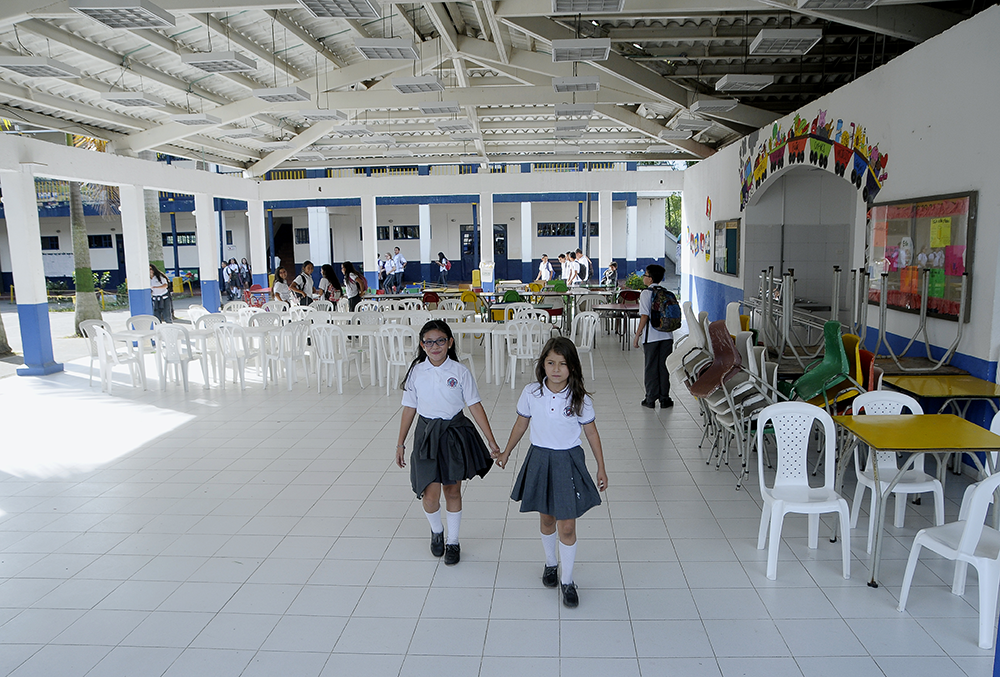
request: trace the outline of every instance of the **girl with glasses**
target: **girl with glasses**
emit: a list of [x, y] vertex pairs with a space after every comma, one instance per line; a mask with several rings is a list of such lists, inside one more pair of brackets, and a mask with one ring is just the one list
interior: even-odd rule
[[[470, 371], [458, 362], [452, 331], [446, 322], [432, 319], [420, 329], [418, 352], [401, 384], [403, 391], [401, 420], [395, 459], [400, 468], [406, 467], [405, 442], [415, 417], [417, 422], [410, 459], [410, 478], [414, 493], [420, 498], [431, 529], [430, 549], [435, 558], [443, 555], [446, 566], [460, 562], [459, 534], [462, 506], [461, 482], [477, 476], [484, 477], [493, 464], [491, 455], [500, 451], [491, 429], [474, 379]], [[489, 450], [463, 411], [465, 405], [488, 440]], [[446, 542], [440, 508], [441, 492], [445, 495], [448, 532]]]

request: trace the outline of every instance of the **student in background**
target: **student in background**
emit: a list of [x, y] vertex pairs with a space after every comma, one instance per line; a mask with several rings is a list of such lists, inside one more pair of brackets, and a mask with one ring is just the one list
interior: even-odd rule
[[649, 286], [640, 293], [639, 308], [640, 319], [634, 339], [634, 346], [638, 348], [642, 339], [644, 355], [644, 375], [645, 397], [640, 404], [644, 407], [653, 409], [658, 399], [662, 409], [673, 407], [673, 402], [669, 395], [669, 372], [666, 366], [666, 358], [673, 352], [673, 332], [662, 332], [654, 328], [650, 323], [651, 306], [655, 287], [660, 287], [666, 269], [657, 264], [650, 264], [646, 269], [643, 279]]
[[551, 263], [549, 262], [547, 254], [543, 254], [541, 258], [541, 262], [539, 266], [538, 276], [537, 276], [535, 281], [539, 281], [545, 283], [551, 280], [553, 276], [553, 268]]
[[448, 283], [448, 274], [450, 266], [450, 261], [445, 256], [443, 252], [439, 252], [438, 257], [439, 257], [437, 262], [439, 266], [439, 284], [446, 287]]

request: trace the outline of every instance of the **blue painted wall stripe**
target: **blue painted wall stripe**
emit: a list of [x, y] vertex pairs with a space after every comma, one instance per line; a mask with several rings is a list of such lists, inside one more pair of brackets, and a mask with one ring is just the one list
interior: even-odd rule
[[53, 349], [49, 319], [49, 308], [47, 303], [31, 304], [21, 303], [17, 305], [17, 310], [23, 349], [24, 367], [16, 369], [17, 374], [23, 376], [30, 376], [51, 374], [63, 370], [63, 365], [54, 361]]

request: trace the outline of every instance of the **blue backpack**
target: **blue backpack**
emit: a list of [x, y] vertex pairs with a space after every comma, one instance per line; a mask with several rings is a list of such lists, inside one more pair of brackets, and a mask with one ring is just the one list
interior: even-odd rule
[[653, 329], [663, 332], [672, 332], [678, 330], [681, 326], [681, 309], [674, 294], [662, 286], [654, 285], [649, 288], [652, 293], [649, 324]]

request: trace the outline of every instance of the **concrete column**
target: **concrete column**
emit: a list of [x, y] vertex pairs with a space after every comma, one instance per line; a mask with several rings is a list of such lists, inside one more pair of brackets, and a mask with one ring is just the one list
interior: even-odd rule
[[132, 315], [153, 314], [150, 287], [148, 248], [145, 214], [144, 189], [140, 186], [123, 185], [119, 187], [121, 217], [130, 310]]
[[249, 200], [248, 205], [249, 245], [250, 253], [249, 260], [251, 265], [253, 283], [264, 287], [268, 286], [268, 277], [267, 246], [266, 242], [267, 238], [265, 219], [264, 204], [262, 200]]
[[521, 233], [521, 249], [522, 271], [521, 277], [523, 281], [531, 282], [538, 276], [533, 261], [533, 256], [534, 224], [532, 216], [532, 202], [522, 202], [520, 211]]
[[363, 195], [361, 199], [361, 213], [362, 247], [363, 256], [362, 263], [369, 288], [373, 290], [378, 289], [378, 271], [377, 267], [378, 251], [378, 245], [376, 223], [376, 197], [372, 195]]
[[[494, 235], [493, 228], [494, 220], [493, 193], [482, 193], [480, 201], [480, 212], [479, 217], [481, 262], [495, 262], [494, 251]], [[493, 292], [495, 288], [496, 272], [494, 271], [493, 281], [487, 282], [483, 280], [483, 290], [487, 292]]]
[[195, 193], [195, 209], [196, 237], [199, 266], [199, 274], [202, 298], [202, 305], [211, 312], [216, 312], [220, 310], [221, 290], [219, 274], [220, 261], [218, 252], [220, 247], [212, 196], [201, 193]]
[[310, 240], [309, 250], [310, 254], [309, 259], [314, 263], [314, 284], [319, 281], [321, 265], [331, 262], [332, 239], [330, 225], [330, 216], [327, 207], [308, 207], [308, 225]]
[[638, 229], [638, 211], [636, 199], [633, 193], [627, 200], [626, 215], [626, 260], [628, 264], [635, 264], [637, 257]]
[[48, 308], [34, 177], [30, 171], [0, 173], [0, 185], [2, 189], [12, 270], [22, 344], [24, 367], [17, 369], [19, 375], [45, 375], [64, 370], [62, 365], [54, 360]]
[[431, 227], [430, 204], [419, 204], [418, 209], [418, 218], [420, 238], [419, 242], [421, 279], [435, 283], [438, 279], [438, 266], [431, 261], [437, 261], [436, 252], [431, 252]]
[[613, 259], [612, 247], [613, 237], [613, 199], [611, 191], [600, 191], [599, 196], [598, 215], [599, 227], [598, 247], [599, 253], [599, 280], [609, 266]]

